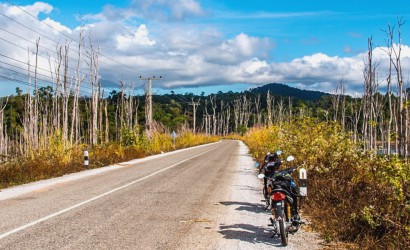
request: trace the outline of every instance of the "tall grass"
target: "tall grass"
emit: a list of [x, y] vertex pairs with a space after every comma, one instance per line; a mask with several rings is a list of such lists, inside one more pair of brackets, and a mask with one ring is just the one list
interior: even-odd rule
[[85, 169], [84, 162], [84, 150], [89, 150], [89, 166], [86, 168], [96, 168], [120, 162], [178, 149], [204, 144], [217, 141], [219, 138], [186, 132], [178, 136], [174, 142], [169, 134], [154, 133], [149, 139], [144, 135], [135, 139], [130, 145], [126, 146], [119, 144], [100, 145], [90, 148], [86, 145], [78, 145], [69, 149], [66, 148], [64, 143], [61, 139], [61, 135], [58, 133], [48, 138], [50, 147], [49, 148], [31, 152], [27, 157], [22, 157], [14, 161], [4, 163], [0, 165], [0, 188], [4, 188], [12, 186], [49, 178], [61, 176], [65, 174], [81, 171]]
[[315, 220], [314, 227], [321, 232], [323, 237], [329, 241], [340, 241], [358, 244], [361, 248], [372, 249], [410, 249], [410, 165], [404, 161], [395, 157], [391, 159], [368, 152], [364, 153], [360, 144], [356, 144], [351, 140], [349, 135], [343, 132], [338, 124], [318, 122], [312, 119], [303, 119], [279, 127], [275, 126], [250, 131], [243, 139], [250, 148], [253, 155], [260, 161], [266, 152], [281, 149], [287, 155], [295, 155], [298, 165], [308, 170], [308, 195], [304, 212]]

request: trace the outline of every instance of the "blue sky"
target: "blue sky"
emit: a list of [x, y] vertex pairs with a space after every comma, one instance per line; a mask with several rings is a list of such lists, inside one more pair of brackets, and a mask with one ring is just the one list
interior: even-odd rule
[[[367, 40], [371, 35], [375, 46], [385, 47], [386, 34], [381, 30], [387, 28], [387, 23], [394, 25], [399, 16], [408, 21], [410, 14], [410, 4], [403, 0], [395, 1], [308, 1], [304, 0], [290, 1], [260, 0], [256, 1], [186, 0], [81, 1], [77, 0], [65, 1], [50, 0], [41, 2], [20, 0], [0, 1], [0, 12], [33, 28], [37, 32], [30, 31], [0, 15], [0, 23], [5, 30], [0, 30], [3, 38], [15, 42], [24, 47], [30, 46], [26, 40], [34, 41], [39, 37], [45, 47], [54, 48], [57, 44], [40, 36], [45, 35], [63, 44], [68, 39], [55, 30], [74, 38], [70, 45], [74, 47], [80, 24], [84, 24], [84, 29], [92, 34], [94, 44], [100, 46], [102, 55], [100, 72], [102, 79], [114, 84], [106, 84], [105, 88], [117, 88], [116, 84], [121, 80], [134, 87], [138, 91], [142, 91], [141, 82], [135, 76], [163, 75], [163, 80], [154, 82], [159, 92], [174, 90], [181, 92], [195, 92], [238, 91], [272, 82], [279, 82], [302, 88], [332, 92], [333, 84], [343, 78], [347, 82], [349, 94], [361, 93], [363, 58], [367, 49]], [[410, 29], [408, 23], [402, 27], [403, 58], [404, 66], [410, 68]], [[0, 52], [15, 58], [21, 58], [28, 53], [5, 42]], [[53, 30], [38, 22], [23, 12], [16, 10], [14, 4], [27, 11], [54, 28]], [[375, 48], [376, 59], [385, 62], [383, 48]], [[385, 72], [384, 63], [380, 63], [380, 77], [384, 77]], [[14, 37], [6, 31], [14, 31], [20, 38]], [[13, 83], [9, 83], [4, 89], [14, 89]], [[0, 69], [3, 75], [11, 76], [9, 72]], [[51, 56], [50, 51], [39, 52]], [[381, 87], [386, 83], [380, 80]]]

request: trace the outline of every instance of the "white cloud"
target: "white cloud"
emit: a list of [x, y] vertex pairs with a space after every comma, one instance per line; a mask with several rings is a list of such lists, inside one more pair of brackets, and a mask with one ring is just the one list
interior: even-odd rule
[[14, 16], [23, 14], [25, 10], [34, 16], [38, 16], [41, 13], [49, 14], [53, 9], [53, 7], [49, 4], [42, 2], [37, 2], [32, 5], [22, 6], [18, 7], [14, 6], [11, 6], [3, 5], [6, 6], [6, 15], [14, 15]]
[[156, 42], [155, 41], [150, 39], [148, 34], [148, 30], [145, 24], [141, 24], [136, 30], [133, 34], [118, 35], [116, 38], [117, 44], [117, 49], [122, 50], [132, 49], [132, 48], [136, 46], [141, 45], [151, 46], [156, 44]]
[[[275, 45], [272, 40], [243, 33], [236, 34], [227, 38], [216, 28], [211, 26], [188, 24], [182, 22], [172, 23], [152, 23], [139, 20], [132, 22], [127, 18], [139, 16], [135, 9], [118, 9], [107, 5], [103, 13], [93, 14], [94, 20], [84, 27], [91, 32], [94, 45], [100, 47], [103, 54], [100, 58], [101, 76], [110, 82], [117, 82], [121, 80], [138, 82], [136, 75], [162, 75], [164, 80], [155, 82], [156, 86], [169, 88], [185, 86], [198, 86], [241, 83], [259, 85], [275, 82], [291, 84], [304, 88], [332, 92], [332, 84], [344, 77], [351, 93], [362, 89], [364, 61], [366, 53], [352, 54], [348, 57], [330, 56], [324, 53], [316, 53], [284, 62], [275, 62], [271, 60]], [[170, 1], [158, 0], [150, 1], [133, 1], [133, 7], [139, 6], [141, 15], [145, 15], [156, 6], [160, 6], [168, 18], [179, 20], [192, 16], [197, 16], [205, 13], [197, 1], [187, 0], [179, 0], [176, 6], [171, 6]], [[27, 61], [27, 47], [34, 48], [33, 44], [12, 35], [13, 32], [34, 43], [39, 35], [14, 23], [0, 20], [3, 29], [9, 30], [11, 34], [2, 34], [2, 38], [17, 44], [20, 48], [7, 43], [1, 43], [0, 52], [23, 61]], [[50, 48], [51, 52], [41, 48], [41, 54], [55, 57], [54, 51], [57, 45], [54, 41], [65, 41], [66, 37], [44, 25], [36, 25], [35, 29], [53, 39], [52, 41], [42, 37], [40, 43], [43, 47]], [[375, 48], [373, 55], [379, 63], [380, 79], [385, 78], [388, 64], [388, 58], [383, 48]], [[71, 29], [48, 17], [43, 21], [59, 31], [65, 32], [73, 37], [78, 36], [79, 28]], [[32, 13], [49, 13], [54, 7], [43, 3], [37, 3], [26, 7]], [[21, 22], [31, 27], [33, 18], [24, 13], [13, 9], [11, 13]], [[410, 69], [410, 47], [403, 45], [402, 50], [403, 70]], [[11, 7], [6, 5], [0, 5], [0, 11], [10, 11]], [[49, 68], [47, 60], [41, 59], [42, 68]], [[70, 56], [75, 57], [76, 53], [72, 50]], [[70, 48], [77, 46], [73, 40]], [[177, 5], [182, 9], [176, 11]], [[405, 76], [410, 73], [405, 71]]]
[[274, 45], [269, 39], [265, 38], [251, 37], [245, 34], [241, 33], [235, 37], [224, 41], [220, 41], [220, 45], [207, 47], [205, 55], [208, 60], [216, 63], [227, 64], [237, 64], [237, 63], [245, 60], [249, 60], [256, 57], [261, 59], [266, 58], [269, 53], [271, 52]]
[[[121, 16], [132, 15], [148, 20], [171, 21], [182, 21], [188, 18], [203, 16], [207, 15], [207, 12], [200, 5], [199, 1], [193, 0], [176, 0], [172, 1], [164, 0], [133, 0], [131, 3], [131, 8], [127, 9], [117, 9], [116, 11], [120, 12]], [[111, 8], [104, 11], [104, 15], [108, 16], [112, 16], [114, 8]]]
[[[199, 3], [193, 0], [178, 0], [177, 2], [173, 1], [169, 6], [171, 9], [174, 17], [178, 19], [183, 19], [187, 17], [188, 16], [200, 16], [204, 15], [204, 12], [201, 7]], [[169, 3], [171, 2], [169, 1], [165, 1]]]
[[253, 55], [253, 54], [257, 48], [258, 47], [254, 46], [259, 44], [260, 39], [254, 37], [250, 37], [245, 34], [242, 33], [238, 35], [233, 39], [228, 40], [223, 43], [221, 47], [221, 50], [226, 51], [230, 53], [238, 53], [244, 56], [249, 56]]
[[43, 21], [44, 23], [52, 27], [55, 31], [56, 32], [65, 32], [70, 33], [72, 32], [71, 29], [65, 26], [60, 23], [53, 20], [48, 17], [44, 20]]

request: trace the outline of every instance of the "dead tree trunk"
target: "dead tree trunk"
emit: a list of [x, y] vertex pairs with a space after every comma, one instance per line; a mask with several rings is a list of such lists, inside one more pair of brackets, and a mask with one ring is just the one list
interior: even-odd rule
[[75, 91], [74, 90], [73, 106], [71, 118], [70, 142], [71, 145], [73, 145], [74, 141], [78, 141], [80, 137], [79, 124], [80, 117], [79, 116], [79, 94], [81, 85], [85, 78], [81, 73], [82, 50], [84, 43], [84, 34], [82, 29], [80, 32], [80, 35], [78, 49], [78, 54], [76, 70]]
[[70, 94], [71, 86], [68, 85], [69, 79], [68, 73], [69, 63], [69, 59], [68, 55], [69, 51], [69, 45], [67, 44], [64, 48], [64, 74], [63, 83], [62, 94], [63, 92], [62, 101], [63, 101], [62, 106], [62, 136], [64, 145], [67, 146], [68, 138], [68, 109]]
[[3, 102], [3, 100], [1, 100], [0, 111], [0, 155], [3, 156], [4, 156], [4, 158], [2, 157], [0, 158], [0, 162], [2, 162], [7, 159], [7, 135], [5, 135], [4, 122], [4, 110], [7, 105], [8, 101], [8, 96], [7, 98], [4, 105]]
[[90, 50], [88, 51], [88, 55], [89, 63], [88, 61], [89, 72], [89, 76], [92, 89], [91, 110], [91, 119], [90, 144], [95, 146], [98, 142], [98, 111], [100, 92], [99, 94], [100, 89], [99, 70], [99, 51], [98, 47], [95, 51], [92, 41], [91, 34], [89, 38], [90, 44]]
[[267, 121], [269, 128], [272, 124], [272, 107], [271, 98], [269, 90], [268, 89], [267, 96]]

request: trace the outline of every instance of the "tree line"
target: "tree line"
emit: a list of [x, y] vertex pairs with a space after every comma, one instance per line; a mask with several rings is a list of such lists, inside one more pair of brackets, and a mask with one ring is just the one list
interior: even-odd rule
[[[234, 133], [244, 134], [251, 127], [278, 124], [303, 117], [315, 117], [320, 120], [340, 123], [344, 131], [350, 132], [353, 140], [362, 142], [364, 151], [381, 149], [388, 155], [395, 153], [407, 158], [410, 137], [409, 92], [406, 88], [402, 63], [402, 36], [401, 31], [404, 21], [399, 18], [397, 24], [386, 28], [386, 44], [383, 48], [388, 56], [389, 73], [387, 79], [379, 79], [378, 74], [379, 62], [373, 56], [374, 47], [372, 38], [368, 38], [368, 54], [364, 61], [363, 76], [363, 95], [355, 98], [346, 95], [347, 82], [342, 77], [334, 85], [334, 93], [326, 94], [298, 91], [298, 95], [293, 97], [278, 95], [274, 90], [285, 86], [270, 83], [262, 88], [236, 93], [232, 92], [196, 95], [192, 93], [176, 94], [172, 91], [168, 94], [160, 95], [153, 95], [153, 116], [154, 123], [151, 129], [164, 133], [189, 130], [195, 133], [224, 136]], [[21, 156], [28, 156], [33, 152], [47, 149], [52, 140], [59, 140], [66, 149], [82, 144], [93, 145], [116, 143], [123, 145], [132, 145], [138, 137], [146, 135], [147, 97], [135, 95], [134, 84], [120, 81], [118, 90], [112, 90], [107, 96], [102, 87], [99, 62], [99, 48], [92, 45], [92, 36], [87, 37], [80, 31], [79, 43], [75, 50], [70, 49], [71, 43], [56, 46], [54, 59], [49, 58], [51, 85], [45, 87], [40, 85], [41, 79], [39, 75], [40, 39], [36, 40], [36, 49], [27, 52], [32, 55], [27, 62], [27, 94], [22, 94], [22, 89], [16, 88], [16, 95], [2, 98], [0, 104], [0, 153], [3, 161]], [[387, 82], [387, 94], [380, 93], [380, 86], [383, 81]], [[92, 92], [88, 95], [80, 94], [83, 87], [87, 87]], [[76, 51], [76, 59], [72, 60], [72, 51]]]

